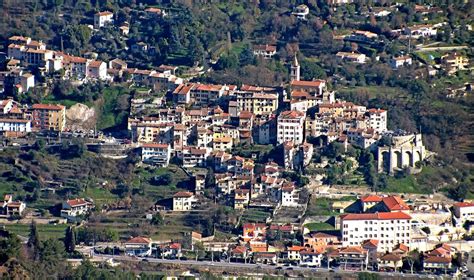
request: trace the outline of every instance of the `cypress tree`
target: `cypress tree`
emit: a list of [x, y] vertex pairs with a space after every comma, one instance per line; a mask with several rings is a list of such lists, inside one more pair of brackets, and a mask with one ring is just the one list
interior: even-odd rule
[[29, 238], [27, 243], [28, 247], [32, 249], [34, 257], [34, 259], [38, 260], [39, 254], [40, 244], [39, 237], [37, 229], [36, 222], [33, 220], [30, 225], [30, 229]]
[[73, 227], [69, 226], [66, 230], [66, 234], [64, 244], [65, 242], [65, 248], [68, 253], [71, 253], [75, 251], [75, 242], [76, 244], [75, 237], [75, 233]]

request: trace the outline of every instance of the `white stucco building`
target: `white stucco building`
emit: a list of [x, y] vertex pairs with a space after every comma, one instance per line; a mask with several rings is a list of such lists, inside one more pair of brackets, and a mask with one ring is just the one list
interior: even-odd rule
[[87, 67], [87, 77], [92, 79], [96, 79], [105, 80], [107, 77], [107, 65], [105, 62], [97, 60], [93, 60], [88, 62]]
[[142, 144], [142, 161], [146, 163], [152, 164], [161, 167], [167, 167], [171, 158], [171, 149], [169, 144], [150, 143]]
[[474, 221], [474, 203], [470, 202], [458, 202], [453, 205], [453, 211], [455, 223], [458, 226], [463, 226], [466, 221]]
[[26, 133], [31, 132], [31, 121], [22, 119], [12, 119], [0, 118], [0, 133], [3, 132], [22, 132]]
[[94, 28], [100, 28], [104, 26], [108, 23], [113, 22], [113, 13], [108, 11], [103, 11], [105, 12], [99, 12], [94, 15]]
[[349, 214], [341, 216], [340, 226], [342, 237], [342, 247], [353, 246], [360, 246], [365, 240], [379, 240], [377, 250], [379, 252], [391, 251], [397, 244], [404, 244], [409, 246], [410, 242], [410, 226], [411, 216], [403, 212], [383, 212], [379, 213]]
[[389, 63], [392, 69], [396, 69], [406, 65], [411, 65], [412, 63], [412, 59], [411, 57], [407, 55], [408, 56], [403, 56], [391, 58]]
[[281, 188], [281, 205], [285, 207], [296, 207], [300, 204], [298, 204], [299, 200], [299, 196], [294, 186], [292, 185], [286, 185]]
[[192, 209], [192, 205], [195, 201], [195, 197], [194, 197], [193, 193], [184, 191], [176, 193], [173, 197], [173, 211], [188, 211]]
[[75, 199], [71, 199], [66, 201], [62, 203], [61, 217], [66, 218], [69, 220], [74, 220], [79, 216], [87, 214], [93, 207], [92, 203], [89, 202], [82, 198], [79, 198]]
[[368, 109], [366, 113], [368, 116], [368, 125], [369, 127], [374, 129], [376, 132], [381, 133], [387, 131], [387, 111], [382, 109]]
[[295, 144], [302, 144], [304, 141], [304, 131], [305, 115], [303, 112], [295, 111], [286, 111], [281, 113], [278, 117], [277, 122], [277, 143], [280, 144], [284, 143], [286, 141], [291, 141]]

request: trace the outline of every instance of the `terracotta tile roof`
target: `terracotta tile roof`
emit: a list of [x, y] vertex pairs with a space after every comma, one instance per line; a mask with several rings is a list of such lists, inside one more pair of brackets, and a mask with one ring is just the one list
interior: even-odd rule
[[125, 244], [149, 244], [153, 241], [150, 238], [138, 236], [136, 237], [134, 237], [125, 242]]
[[302, 112], [298, 111], [284, 111], [279, 115], [279, 119], [292, 119], [304, 117], [306, 115]]
[[322, 232], [317, 232], [313, 234], [311, 234], [311, 237], [316, 238], [337, 238], [337, 236], [329, 234]]
[[22, 46], [15, 44], [12, 43], [8, 45], [8, 48], [11, 49], [20, 49], [24, 47], [25, 46]]
[[67, 200], [66, 203], [72, 207], [74, 207], [84, 205], [90, 204], [89, 202], [85, 201], [86, 200], [82, 198], [79, 198], [75, 199]]
[[61, 105], [45, 104], [35, 104], [31, 107], [35, 110], [63, 110], [65, 107]]
[[388, 111], [381, 109], [379, 109], [372, 108], [368, 110], [369, 113], [373, 113], [378, 114], [383, 113]]
[[300, 255], [319, 255], [323, 253], [324, 253], [324, 249], [319, 247], [317, 247], [312, 249], [308, 248], [305, 249], [300, 251]]
[[256, 45], [254, 46], [254, 50], [270, 52], [275, 52], [277, 50], [276, 46], [272, 45], [264, 44], [266, 45]]
[[23, 203], [19, 201], [13, 201], [15, 202], [11, 202], [7, 204], [7, 207], [12, 208], [19, 208], [21, 207]]
[[345, 214], [340, 216], [342, 220], [407, 220], [411, 219], [411, 216], [403, 212], [382, 212], [378, 213], [374, 213], [352, 214]]
[[78, 63], [83, 64], [87, 63], [87, 59], [85, 58], [73, 56], [68, 56], [70, 55], [66, 56], [65, 57], [65, 61], [72, 63]]
[[113, 15], [113, 13], [109, 11], [102, 11], [104, 12], [100, 12], [96, 13], [96, 15], [101, 16], [106, 16]]
[[176, 193], [172, 196], [175, 198], [189, 198], [193, 196], [194, 195], [190, 192], [185, 191], [181, 191]]
[[370, 239], [365, 241], [364, 241], [362, 245], [363, 248], [368, 247], [377, 248], [378, 246], [379, 241], [375, 239]]
[[290, 193], [294, 191], [294, 187], [293, 185], [289, 185], [287, 186], [283, 186], [281, 189], [282, 192], [290, 192]]
[[326, 81], [322, 80], [306, 81], [300, 81], [294, 80], [291, 82], [291, 86], [304, 87], [318, 87], [318, 88], [325, 85]]
[[169, 248], [172, 249], [177, 249], [177, 250], [181, 249], [181, 244], [176, 242], [175, 242], [171, 244], [170, 244]]
[[195, 88], [194, 88], [195, 90], [204, 91], [220, 91], [223, 87], [222, 85], [204, 84], [197, 84]]
[[95, 68], [99, 68], [104, 62], [99, 60], [94, 60], [89, 63], [89, 67]]
[[262, 99], [270, 99], [275, 100], [273, 99], [278, 99], [278, 98], [277, 94], [267, 93], [254, 93], [253, 96], [253, 98]]
[[27, 41], [31, 38], [22, 36], [14, 35], [16, 36], [12, 36], [8, 39], [11, 41]]
[[144, 148], [156, 148], [167, 149], [169, 147], [168, 144], [154, 143], [146, 143], [141, 146]]
[[240, 90], [244, 91], [257, 92], [262, 92], [273, 91], [277, 90], [275, 88], [265, 87], [256, 86], [248, 85], [243, 84], [240, 88]]
[[247, 248], [243, 246], [236, 246], [233, 250], [232, 248], [232, 253], [237, 254], [245, 254], [247, 252]]
[[254, 115], [250, 112], [246, 111], [241, 111], [239, 115], [239, 118], [242, 119], [251, 119], [253, 116]]
[[401, 243], [397, 245], [396, 245], [394, 249], [394, 250], [398, 250], [398, 249], [402, 251], [407, 252], [409, 251], [409, 247], [406, 245]]
[[383, 198], [382, 201], [390, 211], [403, 210], [408, 210], [410, 209], [406, 203], [398, 196], [389, 196]]
[[388, 253], [386, 254], [381, 257], [380, 256], [380, 260], [385, 261], [400, 261], [402, 260], [402, 256], [401, 255], [390, 253]]
[[213, 139], [213, 142], [216, 143], [230, 143], [232, 142], [232, 138], [230, 137], [219, 137], [221, 138], [217, 138]]
[[451, 258], [449, 257], [443, 257], [433, 256], [429, 256], [422, 261], [425, 263], [442, 263], [447, 264], [451, 262]]
[[190, 150], [190, 154], [195, 155], [205, 155], [207, 151], [206, 150], [206, 149], [195, 148], [191, 148]]
[[15, 123], [26, 123], [30, 122], [29, 120], [21, 119], [14, 119], [4, 118], [0, 118], [0, 122]]
[[313, 99], [316, 97], [314, 97], [307, 92], [306, 91], [296, 90], [292, 90], [291, 93], [291, 98], [302, 99]]
[[361, 247], [357, 246], [353, 246], [351, 247], [347, 247], [340, 250], [339, 253], [343, 253], [344, 254], [349, 253], [353, 253], [362, 254], [367, 253], [367, 250], [366, 250]]
[[110, 61], [110, 62], [121, 65], [122, 66], [126, 66], [127, 64], [126, 62], [118, 58], [116, 58]]
[[399, 61], [405, 61], [409, 59], [411, 59], [411, 57], [407, 55], [408, 56], [403, 56], [391, 58], [394, 60]]
[[382, 201], [382, 197], [381, 197], [377, 195], [372, 195], [374, 194], [370, 195], [371, 194], [367, 195], [366, 195], [360, 198], [360, 201], [365, 202], [378, 202]]
[[470, 202], [456, 202], [458, 203], [454, 203], [454, 206], [459, 208], [468, 207], [474, 207], [474, 203]]
[[247, 224], [243, 224], [243, 228], [246, 229], [255, 229], [259, 228], [262, 229], [267, 227], [266, 224], [262, 223], [245, 223]]
[[302, 246], [298, 246], [294, 245], [292, 246], [287, 248], [287, 251], [300, 251], [306, 248], [307, 247]]

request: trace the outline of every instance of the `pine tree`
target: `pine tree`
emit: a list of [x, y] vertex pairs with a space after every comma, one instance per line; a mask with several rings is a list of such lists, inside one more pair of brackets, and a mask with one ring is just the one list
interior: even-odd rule
[[70, 225], [66, 230], [66, 234], [64, 242], [65, 244], [65, 248], [68, 253], [71, 253], [75, 251], [75, 242], [76, 244], [75, 238], [75, 234], [74, 230]]
[[29, 238], [27, 244], [30, 249], [32, 249], [34, 258], [35, 259], [37, 260], [39, 256], [40, 243], [37, 228], [36, 223], [34, 220], [31, 222], [30, 229]]

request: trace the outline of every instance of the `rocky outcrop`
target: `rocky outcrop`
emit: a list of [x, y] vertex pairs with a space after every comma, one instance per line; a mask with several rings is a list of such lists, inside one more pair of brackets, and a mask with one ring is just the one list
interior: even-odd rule
[[73, 131], [81, 130], [86, 131], [94, 129], [97, 120], [96, 113], [95, 109], [80, 103], [77, 103], [66, 110], [66, 122], [67, 128]]

